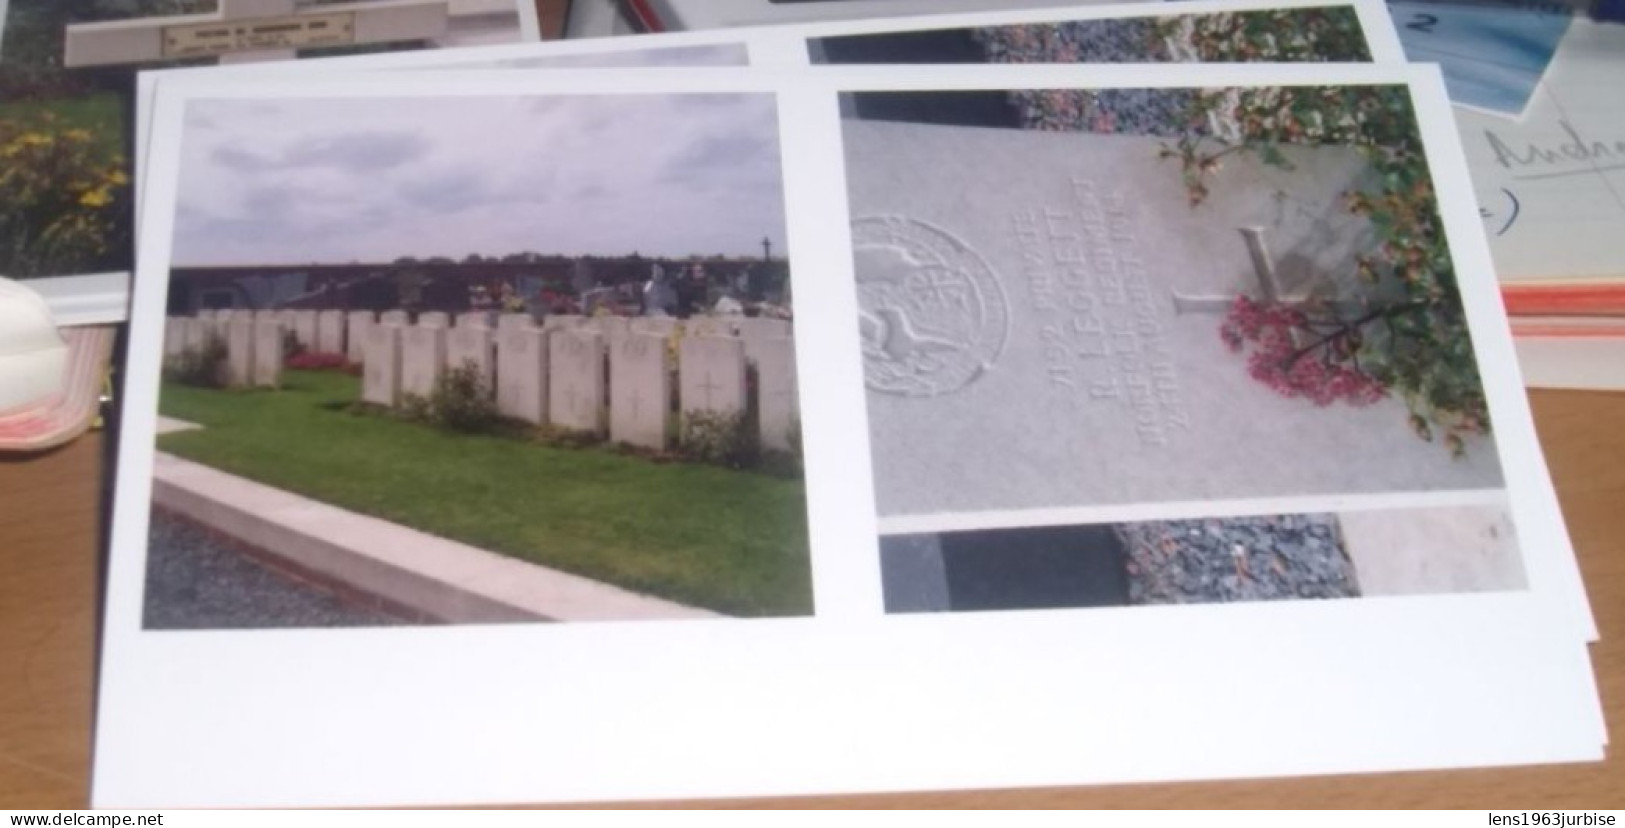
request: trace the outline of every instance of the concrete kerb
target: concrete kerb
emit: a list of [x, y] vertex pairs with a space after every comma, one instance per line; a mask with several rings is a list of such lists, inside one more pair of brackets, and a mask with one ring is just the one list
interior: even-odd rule
[[449, 623], [490, 623], [532, 621], [640, 620], [720, 617], [715, 613], [655, 598], [501, 555], [319, 502], [160, 452], [155, 457], [153, 503], [342, 585]]

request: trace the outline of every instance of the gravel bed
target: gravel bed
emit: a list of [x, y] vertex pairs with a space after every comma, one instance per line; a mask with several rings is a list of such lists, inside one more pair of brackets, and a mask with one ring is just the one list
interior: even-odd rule
[[[1071, 90], [1015, 90], [1010, 95], [1027, 128], [1056, 131], [1083, 131], [1177, 137], [1183, 133], [1184, 119], [1195, 97], [1189, 90], [1116, 89], [1094, 92]], [[973, 34], [986, 52], [990, 63], [1050, 63], [1059, 62], [1126, 63], [1168, 62], [1171, 56], [1157, 39], [1151, 22], [1143, 20], [1106, 20], [1056, 24], [976, 29]]]
[[217, 629], [368, 626], [401, 624], [406, 622], [343, 598], [323, 587], [269, 568], [222, 543], [197, 526], [155, 511], [150, 522], [144, 624], [147, 629]]
[[1116, 530], [1128, 550], [1129, 597], [1132, 604], [1205, 603], [1290, 599], [1358, 597], [1360, 593], [1354, 567], [1342, 548], [1334, 515], [1293, 515], [1288, 516], [1147, 522], [1117, 525]]

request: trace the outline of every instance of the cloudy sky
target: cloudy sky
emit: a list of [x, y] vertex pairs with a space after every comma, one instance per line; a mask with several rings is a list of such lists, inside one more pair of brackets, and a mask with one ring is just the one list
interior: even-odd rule
[[785, 249], [784, 209], [775, 104], [770, 94], [732, 94], [193, 101], [186, 115], [173, 259], [177, 265], [365, 262], [432, 256], [500, 255], [530, 250], [558, 254], [759, 255], [763, 236]]

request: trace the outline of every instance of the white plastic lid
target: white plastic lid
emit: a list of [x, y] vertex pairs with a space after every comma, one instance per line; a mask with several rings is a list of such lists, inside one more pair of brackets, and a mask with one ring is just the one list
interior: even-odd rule
[[63, 393], [69, 348], [59, 332], [46, 303], [37, 293], [20, 283], [0, 277], [0, 415], [44, 402]]

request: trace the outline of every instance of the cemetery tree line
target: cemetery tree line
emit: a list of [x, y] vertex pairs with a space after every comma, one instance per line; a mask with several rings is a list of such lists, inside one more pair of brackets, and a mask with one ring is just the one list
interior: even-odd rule
[[1356, 87], [1288, 87], [1202, 91], [1195, 99], [1184, 135], [1161, 150], [1164, 157], [1178, 160], [1193, 209], [1199, 209], [1228, 155], [1251, 152], [1268, 165], [1289, 167], [1282, 145], [1338, 144], [1356, 146], [1372, 167], [1375, 184], [1345, 194], [1345, 209], [1370, 221], [1378, 243], [1350, 264], [1364, 290], [1354, 301], [1320, 301], [1290, 306], [1240, 296], [1221, 326], [1221, 338], [1231, 350], [1248, 353], [1249, 374], [1280, 393], [1325, 405], [1338, 402], [1362, 406], [1396, 394], [1409, 408], [1411, 428], [1424, 440], [1439, 440], [1456, 456], [1465, 451], [1464, 437], [1490, 432], [1487, 402], [1476, 365], [1456, 277], [1408, 92], [1404, 87], [1360, 86]]

